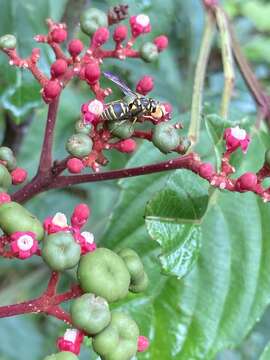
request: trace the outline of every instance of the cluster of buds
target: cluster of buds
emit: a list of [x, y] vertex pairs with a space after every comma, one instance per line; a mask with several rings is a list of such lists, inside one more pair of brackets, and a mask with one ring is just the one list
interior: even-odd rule
[[89, 207], [85, 204], [79, 204], [74, 208], [69, 225], [67, 218], [65, 214], [60, 212], [56, 213], [53, 217], [47, 217], [43, 223], [44, 229], [47, 234], [52, 234], [60, 232], [67, 232], [72, 233], [76, 242], [80, 245], [82, 254], [96, 250], [96, 244], [94, 241], [94, 236], [91, 232], [85, 231], [81, 232], [82, 228], [87, 222], [90, 215], [90, 211]]

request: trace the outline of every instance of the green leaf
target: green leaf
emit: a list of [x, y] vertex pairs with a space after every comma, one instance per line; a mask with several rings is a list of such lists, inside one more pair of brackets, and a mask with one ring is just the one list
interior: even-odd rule
[[270, 358], [270, 343], [268, 343], [268, 344], [265, 348], [262, 354], [263, 355], [261, 355], [259, 360], [269, 360]]
[[147, 203], [145, 216], [146, 224], [149, 235], [161, 245], [161, 253], [159, 257], [164, 273], [168, 275], [174, 275], [179, 278], [184, 276], [191, 270], [198, 257], [199, 251], [201, 244], [201, 229], [199, 224], [206, 210], [208, 201], [208, 184], [189, 171], [176, 171], [169, 179], [164, 189], [159, 192]]

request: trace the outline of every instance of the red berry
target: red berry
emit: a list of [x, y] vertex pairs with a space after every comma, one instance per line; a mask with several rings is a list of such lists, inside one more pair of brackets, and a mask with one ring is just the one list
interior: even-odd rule
[[143, 336], [139, 336], [138, 339], [137, 346], [138, 352], [144, 352], [149, 346], [149, 339], [147, 337]]
[[204, 163], [200, 165], [199, 170], [199, 175], [204, 178], [206, 179], [210, 179], [214, 173], [214, 169], [211, 163]]
[[70, 41], [68, 46], [68, 50], [72, 57], [75, 57], [79, 55], [83, 49], [84, 47], [83, 43], [78, 39], [74, 39]]
[[12, 183], [13, 185], [17, 185], [22, 183], [26, 180], [27, 176], [28, 175], [26, 170], [22, 168], [15, 168], [11, 173], [12, 179]]
[[126, 139], [118, 143], [119, 144], [118, 149], [120, 151], [124, 153], [130, 153], [136, 150], [137, 145], [135, 140], [131, 139]]
[[89, 84], [94, 85], [99, 79], [101, 74], [99, 65], [96, 63], [95, 62], [87, 64], [85, 68], [84, 75]]
[[121, 42], [125, 40], [128, 34], [128, 28], [125, 26], [121, 25], [116, 27], [113, 35], [113, 38], [115, 42]]
[[59, 77], [59, 76], [63, 75], [66, 71], [68, 66], [66, 61], [62, 59], [57, 59], [51, 66], [51, 74], [53, 78]]
[[108, 41], [110, 33], [108, 29], [106, 27], [102, 27], [98, 29], [97, 29], [93, 36], [92, 40], [92, 44], [94, 47], [98, 47], [104, 44]]
[[82, 161], [80, 159], [76, 158], [72, 158], [67, 161], [67, 168], [70, 173], [74, 173], [75, 174], [80, 173], [84, 167], [84, 165]]
[[246, 191], [253, 191], [256, 187], [258, 179], [256, 174], [251, 172], [248, 172], [244, 174], [237, 180], [237, 185], [236, 185], [239, 190]]
[[4, 192], [0, 192], [0, 204], [2, 204], [6, 203], [11, 202], [11, 198], [10, 195]]
[[61, 28], [58, 28], [54, 29], [51, 33], [51, 37], [54, 42], [59, 43], [64, 42], [66, 40], [67, 36], [67, 31], [64, 29]]
[[158, 50], [158, 51], [162, 51], [167, 48], [168, 44], [168, 39], [165, 35], [161, 35], [161, 36], [156, 37], [154, 41], [154, 44], [157, 46]]
[[50, 80], [44, 87], [43, 91], [44, 95], [44, 99], [47, 103], [48, 102], [57, 97], [59, 94], [61, 90], [61, 87], [58, 81], [56, 80]]
[[136, 89], [136, 91], [143, 95], [145, 95], [151, 91], [153, 89], [154, 85], [153, 78], [151, 76], [147, 76], [147, 75], [143, 77], [142, 77], [138, 83]]

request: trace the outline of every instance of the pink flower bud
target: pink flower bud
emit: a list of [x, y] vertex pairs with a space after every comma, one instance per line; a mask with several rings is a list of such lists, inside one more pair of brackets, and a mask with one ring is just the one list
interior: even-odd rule
[[43, 226], [46, 232], [49, 234], [55, 233], [61, 231], [66, 231], [70, 230], [70, 228], [67, 222], [67, 219], [64, 213], [58, 212], [52, 217], [47, 217], [44, 221]]
[[136, 37], [144, 33], [147, 33], [151, 31], [151, 27], [150, 20], [148, 16], [144, 14], [140, 14], [140, 15], [130, 17], [130, 21], [131, 31], [133, 36]]
[[12, 253], [18, 258], [22, 259], [26, 259], [30, 257], [37, 252], [38, 248], [38, 241], [37, 241], [34, 233], [30, 232], [15, 232], [10, 236], [11, 240], [10, 246], [11, 248]]
[[61, 87], [58, 81], [59, 80], [51, 80], [47, 82], [43, 89], [43, 98], [46, 103], [49, 103], [59, 95], [61, 91]]
[[70, 41], [68, 45], [68, 50], [71, 56], [74, 57], [78, 56], [82, 51], [84, 47], [83, 43], [78, 39], [74, 39]]
[[173, 108], [171, 104], [169, 103], [165, 103], [161, 104], [163, 105], [166, 112], [167, 113], [172, 113]]
[[204, 5], [207, 7], [212, 7], [218, 5], [218, 0], [204, 0]]
[[109, 28], [103, 27], [100, 28], [99, 27], [93, 35], [92, 39], [92, 43], [91, 43], [93, 47], [99, 47], [106, 43], [109, 39], [110, 33], [108, 29]]
[[77, 232], [74, 233], [74, 236], [77, 242], [80, 244], [81, 248], [81, 252], [83, 255], [89, 252], [92, 252], [96, 250], [96, 243], [94, 242], [94, 238], [93, 234], [87, 231], [85, 231], [81, 233]]
[[63, 59], [57, 59], [51, 66], [51, 76], [54, 78], [61, 76], [65, 73], [68, 67], [67, 62]]
[[251, 172], [247, 172], [240, 177], [239, 178], [236, 183], [236, 186], [237, 190], [244, 191], [254, 191], [256, 188], [258, 180], [256, 174]]
[[84, 335], [82, 331], [75, 329], [67, 329], [63, 337], [59, 337], [57, 340], [57, 346], [60, 352], [61, 351], [68, 351], [73, 353], [77, 355], [80, 353], [80, 348], [83, 341]]
[[84, 103], [83, 105], [82, 103], [81, 110], [81, 111], [83, 114], [87, 112], [88, 110], [88, 103]]
[[227, 128], [224, 133], [224, 139], [226, 143], [226, 148], [227, 152], [231, 153], [235, 151], [236, 149], [240, 147], [244, 154], [245, 153], [246, 153], [250, 142], [250, 138], [249, 136], [244, 129], [239, 128], [239, 126], [238, 126], [231, 128]]
[[99, 65], [95, 62], [93, 62], [86, 65], [84, 71], [84, 76], [87, 81], [90, 85], [94, 85], [99, 79], [101, 74]]
[[81, 203], [83, 204], [78, 204], [75, 208], [71, 217], [71, 223], [73, 227], [77, 227], [80, 228], [86, 223], [88, 219], [90, 214], [90, 210], [87, 204], [85, 204]]
[[144, 352], [149, 346], [149, 339], [147, 337], [143, 336], [139, 336], [138, 338], [137, 347], [138, 352]]
[[26, 180], [27, 176], [28, 175], [26, 170], [22, 168], [16, 168], [11, 172], [12, 182], [13, 185], [17, 185], [22, 183]]
[[11, 202], [11, 198], [10, 195], [4, 192], [0, 192], [0, 204], [2, 204], [6, 203]]
[[199, 175], [204, 178], [209, 180], [213, 175], [214, 173], [214, 169], [211, 163], [204, 163], [200, 165], [199, 170]]
[[157, 47], [159, 52], [160, 52], [167, 48], [168, 44], [168, 38], [164, 35], [160, 35], [162, 36], [159, 36], [154, 39], [154, 43]]
[[151, 91], [153, 91], [152, 90], [154, 86], [153, 78], [151, 76], [147, 76], [147, 75], [143, 77], [142, 77], [138, 83], [136, 87], [136, 91], [141, 94], [144, 95], [145, 95]]
[[130, 153], [136, 150], [137, 146], [136, 141], [132, 139], [126, 139], [121, 141], [116, 145], [118, 145], [117, 148], [120, 152], [126, 153]]
[[113, 36], [114, 41], [118, 43], [123, 42], [126, 38], [128, 34], [128, 30], [126, 26], [122, 25], [120, 25], [115, 28], [115, 30]]
[[51, 37], [54, 42], [59, 43], [64, 42], [66, 40], [67, 36], [67, 31], [65, 29], [61, 28], [58, 28], [54, 29], [51, 33]]
[[86, 124], [94, 123], [98, 121], [99, 117], [103, 111], [104, 110], [104, 106], [102, 102], [96, 99], [89, 101], [86, 108], [85, 106], [83, 109], [83, 122]]
[[72, 173], [77, 174], [81, 172], [84, 167], [84, 165], [82, 161], [80, 159], [76, 158], [72, 158], [67, 161], [67, 168], [70, 173]]

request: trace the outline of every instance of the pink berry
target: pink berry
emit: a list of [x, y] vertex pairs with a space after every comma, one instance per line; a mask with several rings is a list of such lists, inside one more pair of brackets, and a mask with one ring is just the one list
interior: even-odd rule
[[4, 192], [0, 192], [0, 204], [2, 204], [6, 203], [11, 202], [11, 198], [10, 195]]
[[80, 159], [76, 158], [72, 158], [67, 161], [67, 168], [70, 173], [74, 173], [75, 174], [80, 173], [84, 167], [84, 165], [82, 161]]
[[74, 39], [70, 41], [68, 46], [68, 50], [71, 56], [74, 57], [78, 56], [80, 54], [84, 47], [83, 43], [78, 39]]
[[68, 66], [66, 61], [62, 59], [57, 59], [51, 66], [51, 74], [53, 78], [55, 78], [63, 75], [66, 71]]
[[236, 185], [240, 190], [245, 191], [253, 191], [256, 187], [258, 179], [256, 174], [251, 172], [248, 172], [244, 174], [237, 180], [237, 185]]
[[26, 170], [22, 168], [15, 168], [11, 173], [12, 179], [12, 183], [13, 185], [17, 185], [22, 183], [26, 180], [27, 176], [28, 175]]
[[118, 150], [124, 153], [130, 153], [136, 150], [137, 145], [135, 140], [131, 139], [126, 139], [119, 142], [119, 145]]
[[58, 28], [54, 29], [51, 33], [51, 37], [54, 42], [59, 43], [64, 42], [66, 40], [67, 36], [67, 31], [64, 29], [61, 28]]
[[93, 36], [92, 41], [92, 46], [97, 47], [99, 47], [106, 43], [108, 41], [110, 34], [109, 30], [105, 27], [100, 27], [102, 28], [97, 29]]
[[94, 85], [99, 79], [101, 74], [99, 65], [97, 63], [93, 62], [88, 64], [87, 64], [85, 68], [84, 74], [85, 78], [89, 84]]
[[138, 338], [137, 347], [138, 352], [144, 352], [149, 346], [149, 339], [147, 337], [143, 336], [139, 336]]
[[154, 39], [154, 43], [157, 47], [159, 52], [160, 52], [167, 48], [168, 44], [168, 38], [164, 35], [160, 35], [162, 36], [159, 36]]
[[213, 175], [214, 173], [214, 169], [211, 163], [204, 163], [202, 164], [201, 164], [199, 168], [199, 172], [200, 176], [206, 179], [210, 179]]
[[88, 219], [90, 214], [90, 210], [87, 204], [85, 204], [81, 203], [83, 204], [78, 204], [75, 208], [71, 217], [71, 222], [72, 226], [77, 227], [81, 227], [86, 223]]
[[128, 30], [126, 26], [122, 25], [118, 26], [115, 29], [113, 36], [114, 41], [119, 43], [120, 42], [124, 41], [126, 38], [128, 34]]
[[145, 95], [151, 91], [153, 91], [152, 90], [154, 86], [153, 78], [151, 76], [147, 76], [142, 77], [138, 83], [136, 89], [137, 92], [143, 95]]
[[49, 102], [55, 98], [60, 94], [61, 88], [60, 84], [59, 84], [58, 80], [50, 80], [44, 87], [43, 92], [44, 96], [44, 100], [47, 102]]

